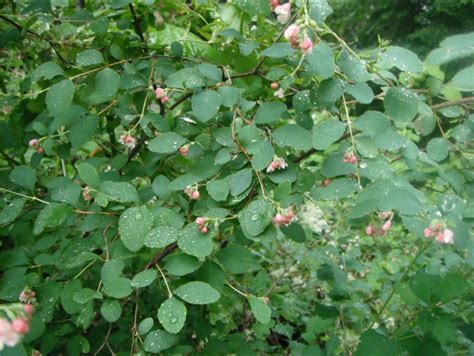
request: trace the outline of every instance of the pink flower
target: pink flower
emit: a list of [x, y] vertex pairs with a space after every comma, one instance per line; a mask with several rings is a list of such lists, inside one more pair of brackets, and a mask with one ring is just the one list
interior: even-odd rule
[[13, 328], [11, 324], [5, 319], [0, 319], [0, 350], [3, 349], [3, 346], [6, 345], [10, 347], [14, 346], [20, 341], [21, 337]]
[[273, 90], [277, 90], [279, 88], [279, 84], [276, 82], [272, 82], [271, 85], [270, 85]]
[[208, 228], [205, 226], [204, 226], [200, 229], [201, 233], [206, 234], [208, 232]]
[[272, 223], [278, 226], [281, 225], [289, 225], [293, 219], [295, 215], [292, 208], [290, 207], [286, 212], [285, 214], [277, 213], [272, 219]]
[[34, 313], [34, 308], [33, 306], [29, 304], [25, 304], [24, 306], [24, 310], [27, 314], [31, 314], [30, 315]]
[[292, 24], [285, 30], [284, 35], [287, 40], [293, 43], [297, 41], [300, 30], [299, 26]]
[[273, 11], [274, 10], [275, 10], [276, 7], [279, 6], [279, 0], [270, 0], [270, 5]]
[[424, 229], [424, 236], [427, 237], [431, 237], [433, 234], [433, 232], [431, 228], [428, 227]]
[[280, 225], [283, 224], [286, 220], [284, 216], [282, 214], [278, 213], [272, 218], [272, 222], [276, 225]]
[[158, 86], [155, 90], [155, 93], [156, 99], [163, 99], [161, 98], [165, 97], [165, 92], [163, 88], [159, 87]]
[[391, 220], [387, 220], [383, 225], [382, 228], [383, 232], [384, 230], [385, 232], [390, 230], [392, 226], [392, 224]]
[[267, 174], [268, 173], [271, 173], [275, 171], [276, 170], [282, 170], [286, 168], [288, 166], [285, 160], [282, 158], [275, 156], [273, 161], [270, 163], [266, 169]]
[[189, 151], [189, 145], [184, 145], [178, 148], [178, 152], [184, 157], [186, 157]]
[[372, 225], [368, 225], [366, 228], [366, 234], [370, 236], [374, 235], [375, 233], [375, 229]]
[[199, 191], [196, 190], [192, 192], [191, 197], [192, 200], [198, 200], [200, 198], [200, 194]]
[[165, 96], [160, 99], [161, 103], [165, 104], [166, 103], [169, 101], [169, 97], [167, 96]]
[[136, 143], [136, 139], [132, 136], [128, 134], [122, 134], [120, 137], [119, 142], [127, 147], [127, 148], [132, 149], [135, 147]]
[[306, 37], [301, 41], [300, 46], [300, 47], [304, 54], [311, 54], [313, 50], [313, 45], [312, 40], [307, 37]]
[[279, 99], [284, 98], [285, 94], [283, 89], [281, 88], [277, 90], [276, 90], [274, 94], [274, 96], [279, 98], [281, 98]]
[[291, 16], [291, 7], [290, 3], [285, 3], [285, 4], [277, 6], [276, 6], [274, 10], [277, 15], [277, 19], [280, 23], [284, 24], [289, 21], [289, 20]]
[[348, 152], [344, 154], [343, 158], [343, 162], [352, 164], [356, 164], [358, 160], [356, 155], [352, 153]]
[[446, 229], [442, 232], [439, 232], [436, 238], [436, 242], [437, 241], [444, 244], [453, 244], [454, 242], [454, 234], [450, 229]]
[[38, 139], [33, 139], [29, 141], [29, 146], [33, 148], [37, 148], [38, 147], [40, 142], [39, 141]]
[[206, 218], [204, 217], [197, 217], [195, 221], [197, 225], [202, 225], [206, 222]]
[[12, 327], [14, 331], [20, 334], [26, 334], [29, 330], [29, 326], [28, 321], [23, 318], [17, 318], [12, 321]]

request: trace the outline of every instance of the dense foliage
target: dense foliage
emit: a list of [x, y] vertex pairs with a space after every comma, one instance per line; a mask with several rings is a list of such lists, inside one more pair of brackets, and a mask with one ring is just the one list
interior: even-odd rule
[[411, 355], [474, 354], [474, 240], [471, 233], [474, 215], [474, 163], [473, 66], [466, 66], [446, 79], [444, 69], [454, 61], [468, 62], [474, 56], [474, 33], [447, 37], [423, 59], [406, 49], [383, 42], [373, 50], [357, 53], [323, 21], [333, 12], [326, 0], [266, 1], [99, 0], [95, 1], [41, 0], [8, 2], [1, 11], [0, 176], [0, 232], [2, 248], [0, 263], [0, 346], [4, 355], [47, 354], [174, 354]]

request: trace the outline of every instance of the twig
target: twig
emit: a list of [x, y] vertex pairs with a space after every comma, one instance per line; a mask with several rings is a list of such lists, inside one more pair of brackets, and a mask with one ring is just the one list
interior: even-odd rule
[[173, 297], [173, 295], [169, 286], [166, 278], [163, 272], [158, 263], [154, 264], [160, 273], [164, 281], [166, 288], [168, 292], [168, 297], [171, 298]]
[[246, 298], [248, 298], [248, 295], [247, 294], [240, 291], [229, 283], [228, 281], [225, 281], [226, 285], [236, 292], [242, 296]]
[[94, 356], [98, 355], [102, 349], [106, 346], [108, 339], [111, 333], [112, 328], [112, 324], [109, 324], [109, 327], [104, 339], [103, 343], [101, 345], [96, 351], [93, 355]]
[[168, 255], [172, 253], [178, 246], [177, 243], [173, 243], [164, 248], [164, 249], [155, 255], [145, 267], [144, 269], [148, 269], [160, 262], [163, 259]]
[[467, 97], [457, 100], [449, 101], [437, 104], [431, 106], [431, 109], [435, 111], [438, 110], [448, 107], [456, 105], [466, 104], [473, 103], [474, 101], [474, 96], [470, 96], [472, 97]]
[[[346, 100], [344, 94], [342, 96], [343, 104], [345, 111], [346, 118], [349, 130], [351, 141], [353, 151], [356, 152], [356, 149], [354, 137], [352, 127], [352, 123], [350, 119], [349, 112], [347, 107]], [[360, 174], [358, 161], [355, 163], [356, 167], [356, 175], [359, 189], [362, 189]]]

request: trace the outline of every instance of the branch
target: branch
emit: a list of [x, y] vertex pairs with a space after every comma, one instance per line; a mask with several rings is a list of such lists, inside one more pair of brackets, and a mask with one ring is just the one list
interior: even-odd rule
[[133, 22], [135, 30], [141, 41], [144, 43], [145, 47], [145, 52], [149, 51], [148, 50], [146, 41], [144, 37], [143, 31], [141, 30], [140, 23], [134, 8], [133, 5], [134, 4], [129, 4], [129, 8], [133, 18]]
[[448, 107], [456, 105], [465, 104], [474, 103], [474, 96], [470, 96], [472, 97], [468, 97], [457, 100], [449, 101], [437, 104], [431, 106], [431, 109], [435, 111], [438, 110]]
[[148, 269], [156, 265], [167, 256], [173, 252], [178, 246], [177, 243], [172, 243], [174, 244], [169, 245], [155, 255], [145, 267], [145, 269]]

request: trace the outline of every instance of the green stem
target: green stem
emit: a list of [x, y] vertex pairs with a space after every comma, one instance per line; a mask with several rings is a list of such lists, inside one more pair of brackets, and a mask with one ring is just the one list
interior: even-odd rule
[[[413, 266], [416, 262], [417, 260], [423, 253], [432, 243], [434, 239], [430, 239], [418, 252], [414, 257], [404, 273], [401, 277], [399, 281], [403, 281], [410, 271]], [[376, 316], [376, 319], [372, 321], [373, 322], [369, 325], [368, 330], [372, 328], [376, 321], [379, 321], [382, 314], [386, 308], [389, 304], [395, 293], [395, 289], [393, 287], [392, 290], [388, 298]]]

